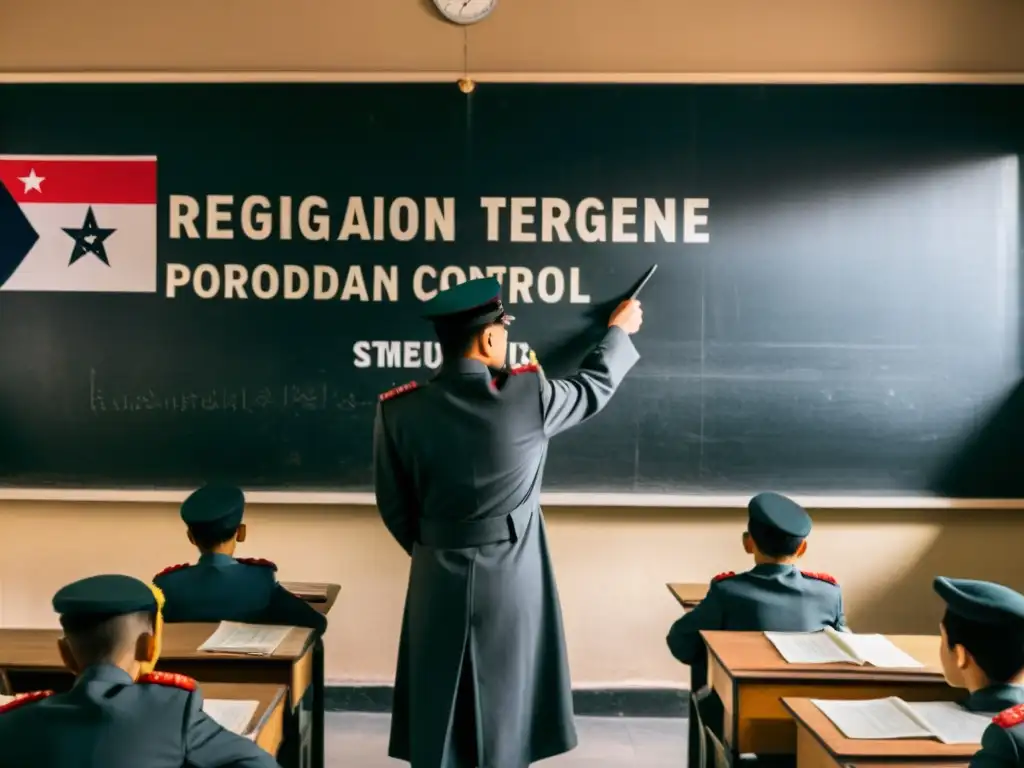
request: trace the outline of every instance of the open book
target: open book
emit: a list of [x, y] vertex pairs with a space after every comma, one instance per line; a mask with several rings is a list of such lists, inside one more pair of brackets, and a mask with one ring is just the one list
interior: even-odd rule
[[220, 623], [212, 635], [199, 647], [198, 651], [233, 653], [266, 656], [273, 655], [293, 627], [282, 626], [246, 624], [225, 621]]
[[313, 602], [322, 603], [327, 601], [328, 586], [324, 584], [300, 582], [282, 582], [281, 584], [285, 589], [308, 602]]
[[936, 739], [945, 744], [979, 744], [984, 731], [991, 722], [992, 715], [970, 712], [951, 702], [906, 702], [896, 696], [883, 699], [854, 701], [844, 700], [812, 700], [813, 704], [830, 719], [847, 738], [880, 740], [897, 739]]
[[258, 702], [249, 700], [228, 700], [208, 699], [203, 701], [203, 709], [206, 714], [224, 728], [239, 735], [245, 735], [249, 730], [249, 726], [258, 706]]
[[924, 665], [897, 647], [883, 635], [875, 634], [861, 635], [837, 631], [832, 628], [826, 628], [822, 631], [805, 633], [765, 632], [765, 636], [775, 647], [786, 661], [793, 664], [848, 663], [859, 665], [869, 664], [881, 668], [923, 668]]

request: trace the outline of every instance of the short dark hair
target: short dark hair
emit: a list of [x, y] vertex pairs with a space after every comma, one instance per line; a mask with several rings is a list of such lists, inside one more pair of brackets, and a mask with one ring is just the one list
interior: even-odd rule
[[226, 527], [221, 524], [192, 524], [188, 529], [197, 547], [204, 551], [210, 551], [230, 540], [237, 533], [238, 527]]
[[66, 640], [74, 657], [83, 667], [115, 660], [142, 632], [153, 631], [155, 624], [155, 614], [147, 611], [112, 616], [60, 617]]
[[805, 538], [786, 534], [757, 520], [748, 520], [748, 532], [759, 550], [766, 556], [776, 558], [794, 556]]
[[985, 624], [967, 619], [947, 609], [941, 623], [945, 629], [949, 648], [960, 645], [967, 650], [992, 683], [1005, 683], [1024, 671], [1024, 622], [997, 624]]
[[462, 327], [452, 329], [438, 330], [438, 339], [441, 346], [443, 360], [455, 360], [464, 357], [470, 350], [482, 331], [489, 326], [479, 326], [466, 329]]

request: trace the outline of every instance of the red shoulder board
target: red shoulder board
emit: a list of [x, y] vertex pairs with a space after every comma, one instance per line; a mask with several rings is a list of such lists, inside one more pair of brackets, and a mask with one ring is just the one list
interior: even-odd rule
[[0, 707], [0, 714], [14, 710], [24, 705], [44, 699], [53, 695], [54, 691], [37, 691], [16, 696], [13, 700]]
[[189, 568], [192, 565], [188, 563], [182, 563], [184, 564], [173, 565], [168, 567], [164, 569], [158, 573], [153, 577], [155, 579], [170, 573]]
[[535, 373], [539, 371], [539, 366], [531, 363], [532, 364], [526, 364], [514, 367], [509, 370], [509, 375], [519, 375], [527, 373]]
[[839, 586], [837, 580], [832, 576], [828, 574], [819, 572], [801, 571], [802, 575], [808, 578], [814, 579]]
[[712, 582], [719, 582], [736, 576], [736, 573], [732, 571], [720, 573], [713, 577]]
[[1024, 722], [1024, 704], [1020, 704], [1002, 711], [993, 718], [993, 723], [1004, 729], [1013, 727]]
[[192, 678], [181, 674], [164, 672], [152, 672], [139, 677], [136, 683], [143, 684], [152, 684], [173, 687], [188, 691], [195, 691], [197, 688], [197, 682]]
[[276, 564], [268, 560], [260, 558], [237, 558], [237, 562], [248, 565], [270, 568], [276, 570], [277, 568]]
[[379, 401], [382, 402], [392, 399], [401, 395], [417, 389], [419, 385], [417, 381], [412, 381], [394, 388], [386, 392], [382, 393], [379, 397]]

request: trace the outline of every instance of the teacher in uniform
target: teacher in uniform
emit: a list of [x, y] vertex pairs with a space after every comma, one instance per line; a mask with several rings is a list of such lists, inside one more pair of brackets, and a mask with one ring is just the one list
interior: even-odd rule
[[374, 431], [374, 469], [377, 504], [386, 527], [412, 559], [398, 659], [389, 754], [418, 768], [517, 768], [573, 749], [577, 743], [560, 607], [539, 499], [549, 439], [600, 412], [639, 357], [630, 337], [643, 323], [639, 302], [626, 300], [613, 312], [606, 335], [572, 377], [548, 381], [536, 364], [504, 371], [511, 318], [502, 307], [500, 282], [491, 278], [465, 282], [438, 294], [425, 307], [441, 343], [444, 361], [438, 374], [427, 384], [408, 383], [380, 396]]

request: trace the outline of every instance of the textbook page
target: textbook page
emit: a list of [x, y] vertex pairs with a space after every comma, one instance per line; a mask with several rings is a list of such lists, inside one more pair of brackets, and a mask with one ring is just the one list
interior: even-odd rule
[[203, 709], [206, 714], [224, 728], [238, 735], [244, 735], [248, 732], [250, 724], [258, 706], [258, 701], [240, 700], [228, 700], [208, 699], [203, 701]]
[[801, 633], [775, 632], [765, 631], [764, 635], [775, 647], [786, 661], [793, 664], [846, 663], [861, 664], [859, 660], [852, 656], [827, 633], [823, 632]]
[[853, 701], [849, 700], [823, 700], [811, 699], [812, 703], [849, 739], [926, 739], [936, 737], [924, 724], [918, 722], [914, 715], [901, 700], [895, 697], [882, 699]]
[[212, 635], [199, 647], [199, 651], [236, 653], [267, 656], [273, 654], [293, 627], [249, 624], [224, 621], [220, 623]]
[[983, 733], [992, 720], [992, 713], [980, 714], [968, 711], [953, 702], [938, 701], [934, 702], [914, 702], [906, 704], [943, 744], [980, 744]]
[[860, 663], [865, 663], [880, 668], [924, 668], [923, 664], [896, 646], [882, 634], [865, 634], [841, 633], [830, 627], [825, 629], [824, 633], [830, 636], [836, 644], [843, 648]]
[[281, 582], [281, 586], [290, 592], [305, 599], [309, 599], [320, 602], [325, 602], [327, 598], [328, 589], [326, 584], [322, 584], [302, 582]]
[[14, 697], [6, 695], [0, 694], [0, 707], [14, 700]]

